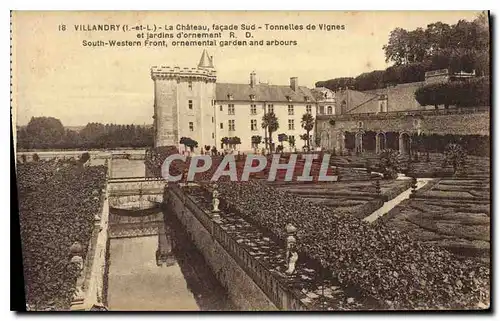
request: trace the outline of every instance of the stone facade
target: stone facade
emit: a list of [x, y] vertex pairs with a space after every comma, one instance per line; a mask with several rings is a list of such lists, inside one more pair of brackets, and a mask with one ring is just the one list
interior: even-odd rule
[[305, 132], [301, 127], [301, 118], [306, 112], [316, 115], [317, 104], [310, 89], [299, 85], [298, 77], [291, 77], [289, 85], [280, 86], [257, 83], [255, 73], [251, 72], [249, 84], [234, 84], [216, 83], [216, 72], [211, 59], [205, 50], [197, 68], [164, 67], [152, 67], [151, 76], [154, 82], [154, 111], [155, 147], [173, 145], [178, 146], [179, 150], [185, 150], [179, 143], [181, 137], [189, 137], [199, 142], [195, 152], [199, 153], [205, 146], [214, 146], [220, 150], [222, 137], [239, 137], [242, 143], [235, 149], [246, 152], [254, 150], [250, 137], [258, 134], [263, 138], [259, 148], [264, 148], [264, 139], [268, 135], [262, 127], [262, 116], [271, 109], [276, 114], [280, 128], [273, 135], [273, 143], [278, 144], [277, 134], [284, 133], [295, 138], [295, 147], [299, 149], [307, 144], [298, 137]]
[[363, 136], [367, 131], [376, 132], [375, 140], [376, 152], [387, 147], [386, 132], [399, 132], [400, 139], [397, 143], [397, 148], [402, 152], [409, 152], [405, 148], [406, 140], [411, 140], [411, 136], [422, 133], [427, 135], [431, 134], [478, 135], [484, 135], [489, 136], [490, 130], [490, 118], [489, 107], [476, 108], [441, 110], [422, 110], [404, 112], [353, 114], [330, 116], [317, 116], [317, 133], [322, 139], [322, 147], [326, 149], [340, 151], [345, 149], [346, 133], [353, 133], [355, 137], [355, 150], [363, 151]]
[[214, 107], [216, 72], [212, 68], [200, 67], [196, 68], [164, 67], [152, 67], [151, 76], [154, 82], [155, 97], [154, 102], [154, 141], [155, 147], [173, 145], [179, 145], [180, 137], [189, 137], [197, 141], [200, 146], [207, 145], [213, 145], [213, 139], [212, 135], [214, 127], [212, 120], [214, 116]]
[[277, 279], [275, 275], [250, 254], [240, 246], [238, 242], [219, 226], [215, 218], [198, 207], [196, 203], [177, 186], [171, 184], [165, 193], [165, 201], [168, 202], [170, 208], [185, 228], [188, 234], [197, 248], [203, 255], [207, 263], [227, 291], [232, 302], [241, 310], [255, 310], [259, 311], [278, 310], [305, 310], [306, 306], [283, 284]]

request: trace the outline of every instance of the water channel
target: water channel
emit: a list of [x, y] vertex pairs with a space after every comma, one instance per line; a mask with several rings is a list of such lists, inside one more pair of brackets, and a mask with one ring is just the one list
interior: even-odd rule
[[[164, 222], [157, 222], [159, 235], [153, 235], [136, 237], [110, 238], [107, 283], [107, 303], [109, 310], [146, 311], [218, 310], [234, 310], [233, 305], [228, 298], [225, 290], [218, 282], [202, 256], [188, 237], [182, 226], [175, 216], [163, 211]], [[119, 160], [112, 160], [112, 177], [131, 177], [144, 176], [144, 161]], [[157, 261], [157, 251], [160, 247], [168, 254], [166, 260]], [[148, 215], [158, 215], [162, 210], [158, 212]]]

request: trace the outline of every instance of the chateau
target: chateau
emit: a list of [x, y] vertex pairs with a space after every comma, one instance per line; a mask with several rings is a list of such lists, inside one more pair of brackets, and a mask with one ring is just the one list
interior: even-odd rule
[[[151, 67], [151, 76], [154, 83], [154, 112], [155, 146], [177, 145], [181, 151], [185, 148], [179, 144], [181, 137], [190, 137], [198, 142], [197, 152], [205, 146], [214, 146], [219, 150], [227, 146], [221, 146], [222, 137], [240, 137], [241, 143], [236, 149], [242, 151], [253, 151], [252, 136], [258, 135], [262, 137], [262, 142], [257, 148], [265, 148], [265, 139], [268, 135], [262, 124], [262, 118], [266, 112], [274, 112], [278, 120], [279, 128], [272, 136], [273, 144], [278, 145], [278, 134], [284, 133], [288, 136], [294, 136], [296, 149], [302, 149], [307, 143], [299, 138], [305, 131], [301, 126], [301, 118], [306, 112], [316, 116], [317, 101], [312, 90], [300, 85], [297, 77], [291, 77], [289, 85], [273, 85], [258, 83], [254, 72], [251, 73], [247, 84], [216, 83], [216, 72], [212, 57], [204, 50], [197, 68], [188, 68], [157, 66]], [[286, 150], [289, 144], [284, 143]], [[315, 142], [311, 137], [311, 143]]]
[[[405, 155], [410, 152], [412, 137], [421, 133], [428, 134], [489, 135], [489, 107], [458, 109], [451, 106], [421, 106], [415, 99], [414, 94], [418, 88], [428, 83], [454, 81], [475, 76], [472, 74], [450, 74], [447, 69], [427, 72], [424, 81], [397, 85], [375, 90], [361, 91], [342, 89], [335, 92], [326, 88], [310, 89], [299, 85], [298, 77], [291, 77], [289, 85], [273, 85], [257, 83], [255, 72], [251, 72], [247, 84], [218, 83], [212, 57], [204, 50], [196, 68], [188, 68], [157, 66], [151, 67], [151, 76], [154, 82], [154, 114], [155, 146], [175, 145], [184, 150], [180, 142], [181, 137], [188, 137], [198, 142], [197, 153], [206, 146], [214, 146], [219, 150], [229, 147], [222, 144], [222, 138], [239, 137], [242, 143], [232, 147], [245, 153], [254, 150], [252, 136], [262, 136], [262, 142], [257, 148], [265, 148], [268, 134], [262, 126], [262, 117], [269, 112], [275, 112], [280, 127], [273, 135], [272, 140], [275, 146], [279, 144], [278, 135], [282, 133], [294, 138], [296, 150], [301, 150], [307, 143], [299, 138], [306, 132], [301, 126], [301, 117], [309, 112], [315, 119], [315, 126], [311, 132], [310, 145], [328, 150], [361, 152], [368, 151], [378, 153], [381, 149], [392, 148]], [[289, 144], [284, 142], [285, 151], [290, 150]]]

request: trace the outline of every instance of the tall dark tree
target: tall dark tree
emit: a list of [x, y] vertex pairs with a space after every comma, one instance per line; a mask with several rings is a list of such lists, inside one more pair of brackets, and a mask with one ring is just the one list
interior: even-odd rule
[[[304, 113], [301, 120], [301, 126], [306, 132], [307, 137], [310, 137], [310, 133], [314, 127], [314, 123], [315, 121], [314, 117], [310, 114], [308, 113]], [[310, 150], [310, 139], [307, 139], [306, 143], [307, 145], [308, 150]]]
[[272, 134], [274, 132], [278, 130], [279, 129], [279, 125], [278, 120], [274, 112], [267, 112], [263, 117], [261, 126], [267, 131], [269, 136], [268, 139], [269, 144], [271, 153], [273, 151]]

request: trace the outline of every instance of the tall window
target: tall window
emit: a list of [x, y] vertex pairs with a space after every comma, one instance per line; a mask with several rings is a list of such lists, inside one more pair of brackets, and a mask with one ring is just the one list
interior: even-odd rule
[[312, 109], [311, 105], [306, 105], [306, 113], [311, 114], [312, 113]]
[[223, 111], [223, 107], [224, 106], [220, 105], [220, 111]]
[[220, 129], [223, 129], [223, 123], [220, 123]]
[[325, 113], [324, 106], [320, 106], [320, 114], [324, 114]]
[[288, 115], [294, 115], [294, 106], [292, 105], [288, 105]]
[[235, 120], [228, 120], [228, 123], [229, 131], [234, 131], [235, 129]]
[[250, 107], [250, 111], [252, 115], [256, 115], [257, 113], [257, 109], [255, 104], [251, 104]]
[[387, 105], [383, 100], [380, 104], [380, 112], [387, 112]]
[[288, 129], [290, 130], [294, 130], [294, 121], [293, 119], [289, 119], [288, 122]]
[[214, 117], [213, 116], [211, 117], [212, 123], [214, 123]]
[[193, 122], [189, 122], [189, 129], [190, 131], [194, 131], [194, 126]]
[[191, 109], [192, 111], [193, 107], [193, 101], [192, 100], [188, 100], [188, 105], [190, 110]]
[[228, 115], [234, 115], [235, 113], [234, 104], [228, 104]]
[[274, 113], [274, 108], [273, 104], [268, 104], [267, 108], [268, 106], [268, 113]]
[[332, 106], [328, 106], [327, 108], [327, 112], [330, 116], [332, 114], [333, 110], [332, 111]]
[[257, 129], [257, 120], [253, 119], [251, 121], [251, 129], [252, 131], [256, 131]]
[[188, 84], [189, 89], [192, 90], [193, 87], [192, 82], [193, 81], [189, 81]]

